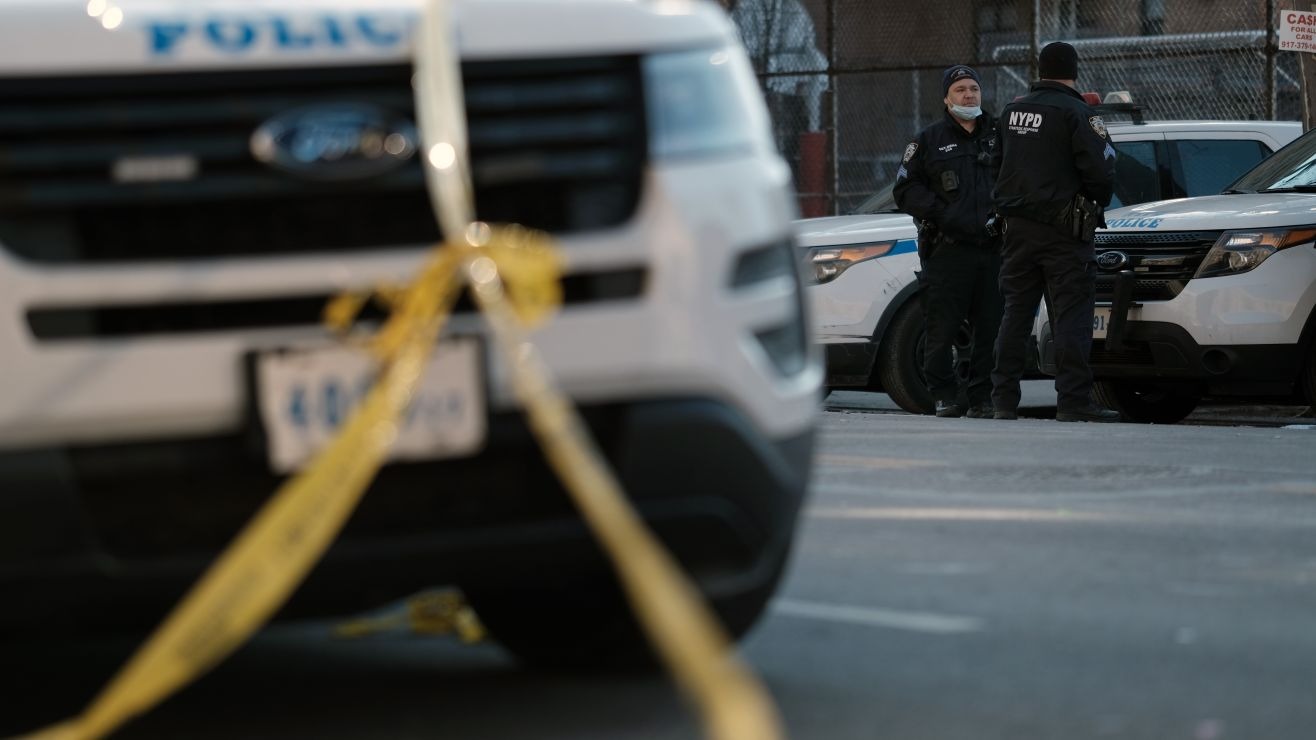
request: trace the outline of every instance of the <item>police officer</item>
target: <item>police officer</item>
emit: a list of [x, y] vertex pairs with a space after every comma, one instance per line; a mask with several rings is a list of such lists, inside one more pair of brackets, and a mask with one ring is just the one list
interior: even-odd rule
[[[945, 70], [941, 79], [946, 109], [942, 119], [924, 129], [907, 147], [892, 191], [899, 208], [919, 221], [920, 286], [926, 329], [923, 369], [937, 417], [992, 417], [990, 376], [993, 346], [1003, 306], [996, 282], [999, 270], [999, 245], [986, 226], [992, 213], [993, 157], [998, 140], [994, 119], [981, 110], [981, 89], [977, 73], [966, 65], [955, 65]], [[973, 341], [967, 381], [962, 389], [955, 370], [952, 351], [955, 339], [966, 319], [972, 323]], [[967, 410], [960, 403], [961, 394], [968, 403]]]
[[1000, 119], [1001, 157], [996, 189], [996, 205], [1005, 222], [1005, 245], [1000, 281], [1005, 307], [996, 347], [996, 364], [992, 376], [995, 419], [1016, 419], [1027, 343], [1039, 302], [1044, 293], [1048, 296], [1056, 350], [1057, 421], [1119, 421], [1118, 413], [1096, 406], [1091, 399], [1093, 377], [1088, 363], [1094, 315], [1094, 233], [1113, 192], [1115, 153], [1103, 122], [1075, 89], [1078, 61], [1074, 47], [1058, 41], [1043, 48], [1039, 57], [1039, 81], [1032, 85], [1028, 94], [1005, 107]]

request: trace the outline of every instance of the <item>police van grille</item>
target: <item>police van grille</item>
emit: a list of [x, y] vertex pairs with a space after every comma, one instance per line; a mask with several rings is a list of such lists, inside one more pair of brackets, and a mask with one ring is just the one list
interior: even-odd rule
[[[330, 103], [363, 103], [414, 121], [410, 64], [352, 67], [65, 78], [0, 79], [0, 245], [28, 260], [49, 263], [92, 263], [347, 251], [433, 243], [438, 237], [418, 158], [388, 173], [357, 180], [330, 182], [305, 179], [258, 162], [250, 151], [250, 135], [267, 120], [302, 106]], [[466, 63], [463, 70], [478, 217], [489, 221], [515, 222], [557, 233], [588, 231], [625, 223], [637, 208], [647, 147], [639, 62], [635, 56]], [[195, 175], [149, 182], [122, 182], [113, 177], [115, 164], [126, 158], [181, 158], [197, 162]]]
[[1127, 233], [1113, 232], [1099, 233], [1096, 238], [1095, 251], [1097, 255], [1110, 251], [1118, 251], [1128, 256], [1128, 264], [1114, 270], [1099, 269], [1096, 281], [1096, 295], [1098, 301], [1108, 301], [1112, 299], [1117, 271], [1126, 269], [1135, 272], [1132, 300], [1140, 302], [1170, 300], [1177, 296], [1189, 282], [1220, 235], [1220, 231], [1194, 231], [1188, 232]]

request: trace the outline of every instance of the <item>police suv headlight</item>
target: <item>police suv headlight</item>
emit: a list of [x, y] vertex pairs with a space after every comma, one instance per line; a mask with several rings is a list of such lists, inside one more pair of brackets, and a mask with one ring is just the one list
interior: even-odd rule
[[1271, 255], [1280, 250], [1295, 246], [1310, 245], [1316, 242], [1316, 228], [1300, 227], [1302, 228], [1259, 231], [1231, 231], [1223, 233], [1205, 258], [1195, 274], [1196, 278], [1241, 274], [1256, 268]]
[[834, 280], [853, 265], [883, 256], [891, 252], [896, 242], [887, 240], [886, 242], [827, 247], [819, 247], [809, 248], [809, 263], [812, 268], [813, 282], [818, 285]]
[[650, 154], [654, 159], [665, 160], [737, 153], [774, 152], [770, 121], [752, 68], [741, 49], [729, 47], [657, 54], [646, 57], [643, 62]]

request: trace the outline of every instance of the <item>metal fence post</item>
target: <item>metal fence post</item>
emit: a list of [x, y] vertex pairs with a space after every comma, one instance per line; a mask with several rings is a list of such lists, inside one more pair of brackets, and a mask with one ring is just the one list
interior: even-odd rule
[[[1301, 96], [1303, 107], [1302, 114], [1303, 128], [1304, 132], [1311, 130], [1316, 122], [1316, 83], [1316, 61], [1311, 53], [1299, 52], [1299, 68], [1301, 72]], [[1312, 2], [1308, 6], [1316, 13], [1316, 2]], [[1294, 10], [1300, 10], [1295, 3]]]
[[1277, 14], [1274, 0], [1265, 0], [1266, 24], [1265, 53], [1266, 57], [1265, 70], [1265, 116], [1267, 120], [1276, 120], [1277, 104], [1277, 76], [1276, 61], [1277, 49], [1276, 24]]
[[1029, 63], [1030, 81], [1038, 79], [1038, 59], [1041, 47], [1040, 37], [1041, 15], [1041, 0], [1033, 0], [1032, 7], [1030, 46], [1031, 53]]
[[827, 31], [828, 45], [826, 65], [830, 106], [829, 105], [830, 118], [828, 130], [830, 145], [830, 154], [831, 176], [829, 184], [829, 209], [832, 215], [839, 215], [840, 167], [838, 88], [839, 79], [836, 73], [837, 47], [836, 36], [836, 0], [829, 0], [827, 4]]

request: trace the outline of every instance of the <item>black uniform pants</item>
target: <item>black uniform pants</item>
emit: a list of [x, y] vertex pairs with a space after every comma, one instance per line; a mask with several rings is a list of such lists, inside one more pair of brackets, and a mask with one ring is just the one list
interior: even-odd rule
[[922, 259], [921, 282], [926, 331], [923, 366], [928, 389], [935, 400], [956, 403], [960, 395], [960, 382], [955, 371], [953, 352], [956, 337], [966, 319], [971, 322], [973, 342], [964, 394], [969, 405], [990, 404], [992, 355], [1002, 311], [1002, 302], [997, 283], [1001, 257], [990, 247], [942, 242], [930, 256]]
[[1092, 243], [1079, 241], [1057, 226], [1010, 215], [1007, 220], [1000, 284], [1005, 306], [996, 348], [996, 366], [992, 374], [994, 406], [998, 410], [1016, 410], [1020, 401], [1020, 380], [1025, 367], [1027, 344], [1041, 298], [1047, 294], [1055, 346], [1057, 405], [1062, 410], [1084, 408], [1091, 403], [1092, 374], [1088, 362], [1092, 341], [1095, 277], [1094, 248]]

